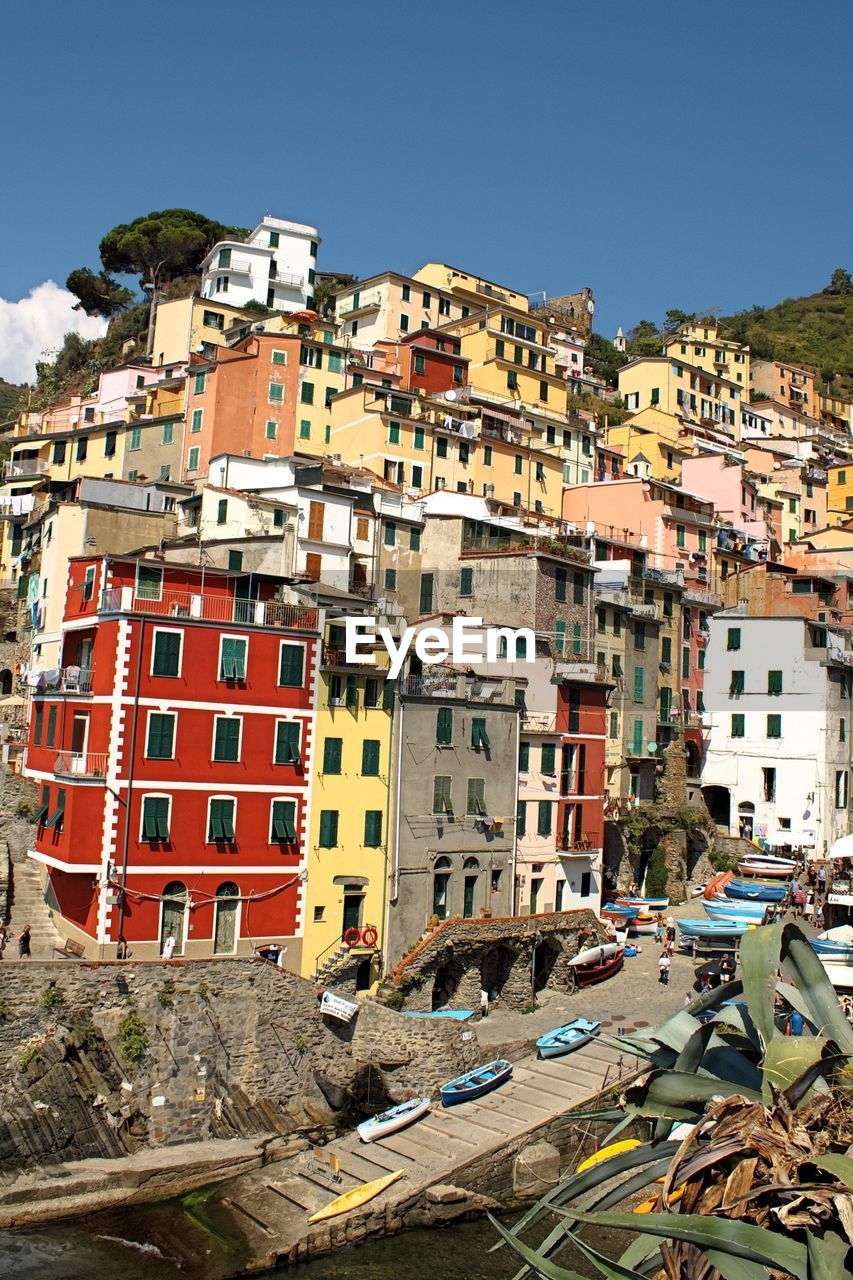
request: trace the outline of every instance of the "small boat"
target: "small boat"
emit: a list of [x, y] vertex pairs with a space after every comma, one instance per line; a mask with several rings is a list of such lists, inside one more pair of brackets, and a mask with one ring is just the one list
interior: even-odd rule
[[734, 873], [730, 870], [718, 873], [709, 880], [703, 891], [705, 899], [711, 900], [724, 891], [726, 885], [730, 882], [734, 880]]
[[590, 963], [582, 965], [574, 965], [575, 978], [579, 987], [587, 987], [605, 980], [619, 972], [624, 965], [625, 947], [620, 945], [615, 954], [596, 963]]
[[774, 902], [780, 902], [787, 892], [787, 886], [779, 884], [763, 884], [755, 882], [751, 883], [734, 880], [724, 886], [724, 895], [734, 900], [740, 900]]
[[440, 1090], [442, 1105], [446, 1107], [477, 1098], [499, 1086], [512, 1076], [512, 1063], [498, 1059], [486, 1065], [470, 1071], [442, 1086]]
[[631, 919], [637, 916], [640, 912], [640, 908], [639, 904], [632, 904], [611, 902], [604, 905], [602, 909], [602, 914]]
[[626, 1139], [608, 1145], [593, 1153], [578, 1165], [576, 1172], [582, 1173], [615, 1156], [633, 1150], [641, 1144], [639, 1139]]
[[600, 1030], [600, 1022], [579, 1018], [572, 1022], [547, 1032], [536, 1041], [539, 1057], [545, 1059], [564, 1055], [588, 1042]]
[[368, 1202], [405, 1175], [405, 1171], [398, 1170], [367, 1183], [362, 1184], [339, 1196], [307, 1219], [308, 1223], [315, 1223], [347, 1212]]
[[654, 913], [665, 911], [669, 905], [669, 897], [655, 898], [631, 897], [625, 896], [615, 899], [615, 905], [621, 905], [636, 906], [647, 912]]
[[736, 865], [741, 876], [754, 876], [765, 879], [778, 879], [789, 880], [795, 872], [796, 868], [794, 864], [785, 867], [749, 862], [740, 862]]
[[375, 1141], [412, 1123], [430, 1110], [431, 1102], [429, 1096], [409, 1099], [398, 1105], [375, 1115], [357, 1126], [357, 1133], [363, 1142]]
[[618, 942], [607, 942], [584, 950], [578, 953], [568, 961], [569, 965], [575, 967], [598, 963], [615, 955], [621, 946]]
[[784, 857], [763, 852], [759, 852], [754, 854], [745, 855], [743, 861], [750, 864], [755, 864], [757, 863], [782, 867], [782, 866], [795, 868], [797, 864], [797, 859], [790, 857]]
[[752, 902], [745, 900], [732, 900], [724, 898], [711, 901], [705, 900], [703, 904], [704, 910], [707, 916], [713, 919], [723, 918], [748, 920], [757, 923], [763, 921], [769, 904], [762, 901]]
[[751, 927], [751, 923], [743, 920], [688, 920], [678, 919], [676, 922], [682, 937], [735, 937], [743, 935]]
[[654, 916], [641, 914], [629, 923], [629, 933], [639, 936], [654, 936], [657, 931], [657, 923]]
[[853, 929], [849, 926], [840, 926], [833, 929], [827, 930], [811, 940], [811, 944], [821, 960], [825, 963], [842, 964], [853, 964]]

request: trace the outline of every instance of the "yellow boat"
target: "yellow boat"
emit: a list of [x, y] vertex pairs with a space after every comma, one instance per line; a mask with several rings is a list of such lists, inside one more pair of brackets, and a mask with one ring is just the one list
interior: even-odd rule
[[641, 1144], [638, 1139], [627, 1139], [606, 1146], [583, 1161], [578, 1167], [576, 1172], [581, 1173], [615, 1156], [632, 1150]]
[[[646, 1214], [652, 1212], [659, 1203], [660, 1197], [656, 1196], [643, 1202], [634, 1209], [634, 1214]], [[669, 1198], [668, 1202], [670, 1206], [676, 1204], [683, 1196], [684, 1192], [684, 1188], [680, 1188], [673, 1191]], [[661, 1183], [664, 1179], [658, 1179]]]
[[307, 1219], [308, 1223], [315, 1223], [347, 1212], [368, 1202], [378, 1195], [388, 1187], [404, 1176], [405, 1171], [399, 1170], [359, 1186], [339, 1196], [323, 1208], [312, 1215]]

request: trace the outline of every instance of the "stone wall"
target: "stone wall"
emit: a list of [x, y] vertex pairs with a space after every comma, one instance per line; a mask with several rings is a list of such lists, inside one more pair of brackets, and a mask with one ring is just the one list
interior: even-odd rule
[[[0, 967], [0, 1158], [8, 1166], [51, 1157], [71, 1158], [209, 1138], [300, 1132], [317, 1142], [331, 1135], [339, 1124], [364, 1115], [363, 1107], [401, 1098], [458, 1073], [476, 1060], [463, 1030], [364, 1005], [352, 1025], [320, 1016], [318, 986], [262, 960], [227, 959], [210, 961], [124, 964], [65, 961], [4, 964]], [[148, 1046], [134, 1064], [122, 1058], [123, 1032], [130, 1014], [137, 1014]]]
[[394, 980], [402, 992], [408, 1009], [423, 1011], [444, 1007], [452, 1009], [479, 1008], [481, 988], [497, 994], [503, 1006], [519, 1011], [533, 1003], [536, 989], [566, 986], [570, 976], [568, 962], [581, 948], [606, 939], [603, 928], [591, 910], [480, 920], [447, 920], [399, 964]]

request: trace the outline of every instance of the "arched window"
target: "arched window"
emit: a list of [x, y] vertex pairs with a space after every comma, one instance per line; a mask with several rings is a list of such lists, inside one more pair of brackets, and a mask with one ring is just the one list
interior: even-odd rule
[[451, 860], [447, 857], [438, 857], [434, 865], [433, 890], [433, 915], [437, 916], [440, 921], [447, 919], [449, 908], [449, 891], [451, 875]]
[[171, 933], [175, 940], [174, 955], [183, 955], [185, 940], [185, 923], [188, 901], [187, 889], [183, 882], [174, 881], [166, 884], [162, 892], [162, 899], [160, 937], [160, 949], [162, 950], [167, 933]]
[[241, 905], [239, 900], [240, 890], [235, 882], [224, 882], [217, 887], [214, 920], [214, 954], [234, 954], [239, 934], [240, 912]]
[[477, 858], [472, 856], [465, 859], [463, 865], [463, 869], [467, 871], [479, 871], [479, 862]]

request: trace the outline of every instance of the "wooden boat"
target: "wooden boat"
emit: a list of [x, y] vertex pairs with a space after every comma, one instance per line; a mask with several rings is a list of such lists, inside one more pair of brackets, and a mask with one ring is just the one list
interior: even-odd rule
[[615, 899], [615, 905], [620, 905], [637, 906], [642, 911], [650, 913], [664, 912], [669, 906], [669, 897], [654, 898], [634, 897], [623, 896]]
[[600, 1022], [579, 1018], [572, 1022], [549, 1031], [539, 1038], [536, 1043], [540, 1058], [545, 1059], [564, 1055], [587, 1043], [600, 1030]]
[[574, 966], [575, 977], [579, 987], [587, 987], [603, 981], [619, 972], [623, 966], [625, 951], [624, 947], [619, 947], [615, 954], [596, 963]]
[[576, 1172], [582, 1173], [615, 1156], [632, 1150], [640, 1145], [640, 1141], [636, 1139], [627, 1139], [607, 1145], [588, 1157], [578, 1165]]
[[581, 951], [568, 961], [569, 965], [574, 967], [597, 963], [615, 955], [621, 945], [617, 942], [607, 942]]
[[657, 923], [654, 916], [646, 914], [640, 914], [633, 920], [629, 922], [629, 933], [639, 936], [652, 936], [656, 934], [657, 930]]
[[845, 965], [853, 965], [853, 929], [849, 926], [840, 926], [833, 929], [827, 930], [811, 940], [811, 944], [821, 960], [825, 963]]
[[602, 914], [608, 914], [612, 916], [629, 919], [636, 917], [640, 912], [640, 908], [639, 904], [634, 904], [610, 902], [605, 904], [602, 910]]
[[710, 900], [714, 898], [724, 891], [726, 885], [734, 879], [734, 873], [729, 870], [717, 874], [710, 879], [704, 889], [704, 895], [705, 899]]
[[363, 1142], [375, 1141], [412, 1123], [430, 1110], [431, 1102], [429, 1096], [409, 1099], [398, 1105], [375, 1115], [357, 1126], [357, 1133]]
[[757, 923], [762, 922], [770, 904], [762, 901], [755, 902], [723, 898], [711, 901], [706, 900], [702, 903], [707, 916], [712, 919], [736, 919], [747, 920]]
[[779, 884], [763, 884], [755, 882], [750, 883], [734, 880], [725, 885], [723, 892], [726, 897], [736, 900], [779, 902], [784, 898], [787, 891], [787, 886]]
[[398, 1170], [367, 1183], [362, 1184], [337, 1197], [322, 1209], [307, 1218], [308, 1223], [315, 1223], [350, 1211], [368, 1202], [405, 1175], [405, 1171]]
[[512, 1076], [512, 1064], [504, 1060], [498, 1059], [486, 1065], [470, 1071], [442, 1086], [440, 1090], [442, 1105], [447, 1107], [477, 1098], [499, 1086]]
[[794, 864], [783, 867], [772, 865], [766, 865], [762, 863], [755, 863], [751, 862], [740, 862], [736, 865], [741, 876], [754, 876], [764, 879], [773, 879], [790, 880], [796, 869]]
[[676, 923], [682, 937], [718, 937], [741, 936], [751, 927], [751, 923], [743, 920], [691, 920], [677, 919]]

